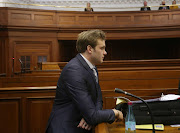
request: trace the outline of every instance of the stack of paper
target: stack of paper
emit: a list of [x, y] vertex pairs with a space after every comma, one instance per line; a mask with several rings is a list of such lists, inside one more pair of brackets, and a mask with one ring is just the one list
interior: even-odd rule
[[[147, 124], [145, 125], [136, 125], [136, 129], [152, 129], [152, 124]], [[155, 130], [164, 130], [164, 125], [162, 124], [155, 124], [154, 127], [155, 125]]]

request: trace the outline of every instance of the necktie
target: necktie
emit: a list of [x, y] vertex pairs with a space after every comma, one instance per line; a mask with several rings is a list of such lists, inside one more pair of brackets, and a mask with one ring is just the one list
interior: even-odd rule
[[95, 67], [92, 69], [95, 77], [96, 82], [98, 83], [98, 78], [97, 73], [95, 69]]

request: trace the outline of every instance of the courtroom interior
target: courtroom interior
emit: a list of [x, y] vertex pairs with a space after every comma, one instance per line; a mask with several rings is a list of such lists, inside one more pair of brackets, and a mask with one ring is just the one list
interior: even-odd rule
[[[163, 94], [180, 94], [179, 84], [180, 76], [180, 0], [176, 0], [175, 6], [171, 0], [166, 0], [164, 5], [161, 4], [162, 0], [147, 0], [147, 5], [152, 10], [140, 10], [144, 5], [144, 0], [56, 0], [53, 1], [49, 0], [4, 0], [0, 5], [0, 133], [44, 133], [46, 126], [54, 101], [57, 82], [63, 68], [78, 53], [76, 49], [76, 40], [79, 33], [86, 30], [95, 29], [102, 29], [106, 34], [106, 50], [108, 54], [105, 58], [103, 63], [96, 66], [99, 72], [99, 81], [103, 97], [103, 109], [111, 109], [115, 107], [116, 101], [114, 97], [123, 96], [135, 101], [134, 98], [113, 92], [115, 88], [120, 88], [144, 99], [151, 99], [160, 97]], [[98, 125], [94, 132], [97, 133], [103, 133], [101, 129], [106, 129], [105, 133], [116, 133], [115, 127], [118, 124], [110, 125]], [[84, 11], [88, 2], [90, 2], [94, 11]], [[164, 132], [178, 132], [177, 128], [175, 129], [167, 128]], [[165, 7], [165, 4], [171, 8], [164, 10], [159, 10], [159, 7]], [[175, 9], [170, 7], [176, 6]]]

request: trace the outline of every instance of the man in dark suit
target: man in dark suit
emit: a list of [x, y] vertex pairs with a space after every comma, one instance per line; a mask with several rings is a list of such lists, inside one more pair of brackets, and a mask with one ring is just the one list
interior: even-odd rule
[[161, 7], [160, 5], [159, 10], [167, 10], [171, 8], [169, 6], [165, 6], [165, 1], [163, 0], [161, 5], [164, 5], [162, 6]]
[[147, 1], [144, 1], [143, 5], [144, 3], [144, 5], [145, 6], [141, 7], [141, 11], [146, 11], [151, 10], [151, 8], [147, 6]]
[[53, 108], [47, 126], [46, 133], [92, 133], [92, 127], [100, 123], [105, 122], [111, 123], [115, 121], [115, 118], [122, 120], [123, 116], [122, 112], [115, 109], [102, 109], [102, 96], [101, 89], [99, 85], [98, 76], [98, 72], [95, 66], [97, 64], [102, 63], [104, 58], [107, 53], [105, 50], [105, 33], [100, 30], [88, 30], [90, 31], [85, 31], [79, 34], [76, 44], [77, 51], [80, 53], [76, 57], [69, 61], [69, 62], [63, 69], [57, 84], [56, 95], [54, 102]]

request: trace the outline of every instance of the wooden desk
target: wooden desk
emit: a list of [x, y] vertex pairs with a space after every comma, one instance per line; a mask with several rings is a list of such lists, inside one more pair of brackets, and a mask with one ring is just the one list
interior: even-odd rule
[[[120, 122], [116, 122], [112, 124], [108, 124], [104, 123], [100, 124], [97, 126], [96, 125], [95, 132], [96, 133], [125, 133], [125, 127], [124, 123]], [[156, 133], [180, 133], [180, 130], [178, 130], [178, 127], [175, 127], [165, 126], [164, 131], [157, 131], [156, 129]], [[140, 130], [138, 129], [137, 128], [136, 133], [152, 133], [152, 130]]]

